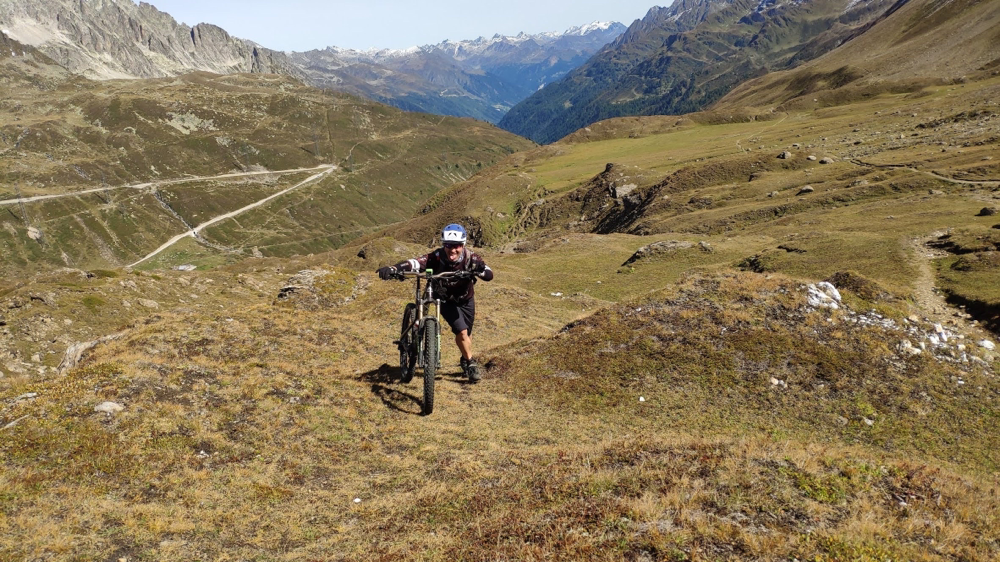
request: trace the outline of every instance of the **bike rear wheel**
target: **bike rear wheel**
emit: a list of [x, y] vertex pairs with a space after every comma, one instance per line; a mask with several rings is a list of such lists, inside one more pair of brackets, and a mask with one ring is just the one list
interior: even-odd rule
[[405, 306], [402, 324], [401, 335], [399, 341], [399, 363], [402, 383], [409, 383], [412, 379], [415, 373], [417, 360], [416, 353], [416, 343], [415, 332], [412, 328], [417, 318], [417, 309], [415, 304], [410, 303]]
[[423, 414], [428, 415], [432, 413], [434, 405], [434, 391], [436, 368], [439, 358], [439, 333], [437, 321], [433, 318], [427, 318], [425, 322], [423, 330], [423, 363], [424, 389]]

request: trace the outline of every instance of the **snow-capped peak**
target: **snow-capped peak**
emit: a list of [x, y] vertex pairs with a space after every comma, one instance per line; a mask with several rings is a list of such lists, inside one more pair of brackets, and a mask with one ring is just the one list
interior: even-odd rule
[[582, 36], [595, 31], [606, 31], [616, 23], [614, 22], [605, 22], [595, 21], [591, 23], [581, 26], [572, 27], [566, 30], [562, 35], [578, 35]]

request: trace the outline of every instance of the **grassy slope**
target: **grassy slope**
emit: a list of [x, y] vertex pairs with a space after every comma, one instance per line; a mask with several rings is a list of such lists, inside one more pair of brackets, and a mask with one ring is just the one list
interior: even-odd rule
[[[347, 96], [325, 93], [277, 76], [218, 76], [194, 74], [176, 79], [95, 83], [76, 78], [52, 84], [21, 80], [0, 107], [0, 198], [14, 199], [17, 186], [24, 197], [64, 193], [109, 186], [106, 192], [25, 204], [26, 218], [18, 207], [3, 207], [0, 243], [7, 258], [2, 266], [5, 276], [37, 267], [39, 263], [87, 268], [118, 266], [133, 262], [186, 228], [179, 216], [192, 226], [293, 185], [308, 176], [304, 173], [279, 177], [190, 182], [158, 187], [160, 202], [152, 197], [149, 189], [127, 189], [122, 185], [244, 171], [307, 168], [334, 163], [341, 169], [316, 184], [206, 231], [205, 238], [223, 254], [248, 254], [255, 245], [264, 255], [294, 255], [330, 250], [367, 231], [409, 217], [421, 200], [531, 143], [485, 124], [469, 120], [408, 113]], [[28, 224], [43, 232], [42, 244], [26, 238]]]
[[[152, 559], [233, 558], [287, 559], [564, 560], [994, 560], [1000, 555], [996, 438], [999, 416], [996, 359], [973, 344], [988, 334], [957, 315], [936, 313], [918, 298], [921, 264], [912, 239], [933, 236], [942, 250], [976, 250], [941, 260], [950, 288], [990, 300], [997, 273], [987, 253], [996, 217], [975, 216], [996, 201], [995, 184], [960, 184], [933, 177], [996, 180], [996, 119], [958, 116], [995, 100], [996, 79], [748, 120], [737, 112], [600, 123], [568, 142], [518, 154], [431, 199], [424, 214], [329, 254], [291, 260], [247, 260], [209, 272], [166, 271], [89, 281], [102, 289], [164, 294], [162, 310], [89, 354], [82, 367], [63, 375], [27, 372], [2, 378], [4, 437], [2, 552], [5, 558], [59, 557]], [[456, 350], [446, 341], [434, 415], [421, 418], [419, 384], [399, 385], [392, 340], [409, 285], [375, 282], [372, 269], [422, 252], [441, 224], [461, 218], [473, 225], [498, 279], [478, 285], [477, 351], [487, 368], [484, 382], [470, 387], [458, 375]], [[913, 356], [897, 347], [917, 331], [933, 332], [932, 321], [948, 321], [979, 361], [962, 362], [957, 347]], [[296, 270], [321, 267], [336, 271], [317, 296], [288, 301], [273, 299], [282, 278]], [[804, 284], [849, 269], [857, 273], [838, 277], [849, 310], [813, 310], [805, 304]], [[668, 241], [690, 242], [637, 261], [623, 265], [641, 245]], [[104, 399], [126, 405], [113, 417], [92, 411]], [[40, 308], [23, 287], [4, 295]], [[606, 193], [633, 183], [633, 191], [616, 199]], [[805, 159], [812, 154], [837, 157], [832, 165]], [[796, 196], [805, 183], [816, 191]]]

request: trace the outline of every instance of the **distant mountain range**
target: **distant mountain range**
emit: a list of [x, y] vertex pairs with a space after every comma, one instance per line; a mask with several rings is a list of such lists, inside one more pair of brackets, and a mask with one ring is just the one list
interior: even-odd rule
[[575, 68], [626, 29], [621, 23], [595, 23], [560, 33], [524, 34], [442, 43], [398, 51], [384, 50], [356, 51], [334, 47], [300, 53], [285, 53], [267, 49], [253, 42], [233, 37], [218, 26], [202, 23], [190, 28], [145, 2], [137, 5], [130, 0], [0, 0], [0, 29], [10, 38], [34, 47], [70, 71], [94, 79], [170, 77], [198, 70], [221, 74], [245, 72], [278, 73], [297, 77], [314, 86], [350, 93], [408, 110], [475, 118], [496, 123], [514, 104]]
[[625, 33], [559, 82], [553, 83], [512, 108], [499, 123], [500, 127], [543, 143], [552, 142], [584, 126], [606, 118], [634, 115], [679, 114], [700, 110], [719, 99], [743, 81], [777, 70], [792, 68], [832, 50], [860, 32], [896, 4], [906, 4], [906, 0], [678, 0], [668, 8], [652, 8], [644, 18], [632, 24]]
[[290, 54], [290, 58], [304, 73], [308, 81], [315, 85], [350, 92], [404, 109], [449, 115], [469, 116], [495, 123], [514, 105], [547, 84], [561, 78], [627, 29], [621, 23], [596, 23], [572, 28], [562, 33], [522, 34], [515, 36], [496, 36], [466, 41], [451, 41], [403, 50], [381, 50], [359, 51], [330, 47], [326, 49]]

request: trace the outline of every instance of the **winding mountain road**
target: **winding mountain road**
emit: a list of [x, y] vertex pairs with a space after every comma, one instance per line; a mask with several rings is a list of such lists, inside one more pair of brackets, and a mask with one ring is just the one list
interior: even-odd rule
[[201, 230], [219, 222], [238, 215], [249, 210], [260, 206], [272, 200], [296, 189], [315, 182], [338, 169], [336, 165], [324, 165], [314, 169], [321, 169], [323, 170], [290, 187], [236, 210], [220, 215], [200, 224], [189, 230], [173, 237], [158, 248], [141, 259], [127, 266], [134, 267], [160, 253], [187, 236], [197, 238]]
[[0, 206], [11, 205], [68, 197], [72, 197], [111, 190], [126, 189], [144, 189], [190, 182], [267, 175], [285, 175], [285, 174], [336, 169], [335, 165], [325, 164], [311, 168], [303, 168], [283, 170], [270, 170], [250, 172], [237, 172], [212, 176], [193, 176], [175, 179], [120, 186], [110, 186], [65, 193], [0, 200]]

